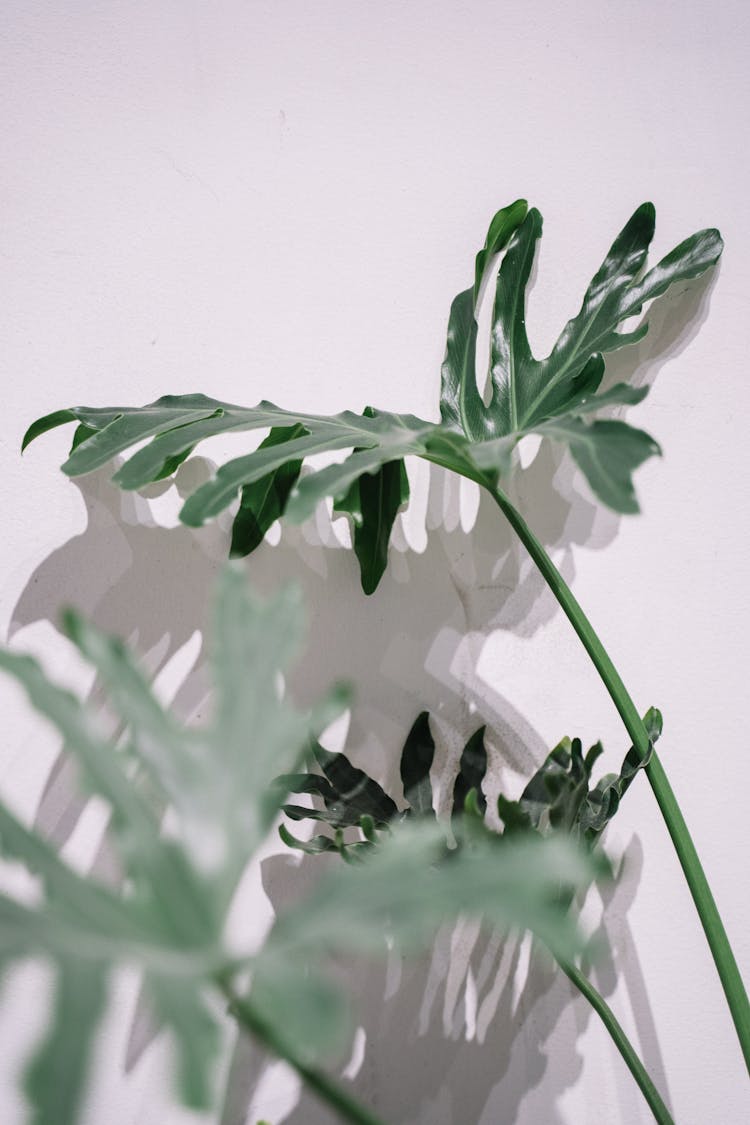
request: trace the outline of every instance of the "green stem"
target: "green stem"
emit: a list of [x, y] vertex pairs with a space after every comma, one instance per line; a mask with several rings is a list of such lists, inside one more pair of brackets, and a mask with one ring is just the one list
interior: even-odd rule
[[647, 763], [645, 770], [673, 843], [691, 893], [717, 969], [747, 1066], [750, 1072], [750, 1004], [718, 910], [684, 818], [657, 754], [652, 749], [646, 728], [620, 676], [581, 607], [544, 548], [507, 497], [499, 490], [489, 487], [489, 491], [528, 551], [586, 649], [621, 717], [635, 748]]
[[359, 1125], [386, 1125], [383, 1121], [349, 1095], [345, 1089], [322, 1072], [299, 1059], [273, 1027], [255, 1008], [249, 1000], [237, 997], [226, 982], [221, 981], [220, 986], [229, 1003], [230, 1012], [244, 1029], [250, 1032], [268, 1049], [291, 1065], [302, 1079], [342, 1120]]
[[561, 969], [578, 989], [598, 1014], [643, 1094], [651, 1110], [658, 1125], [674, 1125], [674, 1121], [660, 1095], [620, 1024], [602, 996], [586, 977], [572, 964], [558, 959]]

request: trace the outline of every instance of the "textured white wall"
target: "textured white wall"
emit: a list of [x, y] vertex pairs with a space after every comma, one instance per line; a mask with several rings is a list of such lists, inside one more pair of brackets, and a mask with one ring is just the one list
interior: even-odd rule
[[[17, 645], [41, 651], [53, 669], [85, 690], [90, 685], [54, 629], [59, 605], [71, 601], [135, 640], [187, 715], [201, 694], [195, 668], [207, 588], [225, 549], [225, 531], [190, 532], [174, 527], [172, 496], [126, 501], [100, 477], [76, 487], [57, 472], [67, 434], [50, 434], [19, 460], [20, 434], [34, 416], [68, 404], [138, 403], [190, 389], [249, 404], [262, 397], [320, 412], [374, 405], [433, 417], [449, 301], [470, 280], [473, 255], [494, 209], [523, 194], [542, 210], [547, 224], [529, 318], [532, 341], [541, 352], [571, 313], [615, 232], [644, 197], [657, 204], [657, 252], [704, 225], [719, 225], [728, 247], [716, 281], [672, 298], [636, 355], [617, 357], [618, 371], [655, 381], [652, 395], [632, 418], [658, 436], [667, 455], [638, 474], [644, 515], [621, 520], [596, 510], [571, 464], [542, 453], [518, 482], [519, 502], [573, 582], [641, 707], [657, 703], [667, 718], [662, 751], [742, 967], [748, 968], [747, 821], [741, 798], [746, 766], [748, 407], [746, 294], [750, 291], [747, 121], [750, 18], [743, 3], [552, 2], [498, 3], [323, 0], [27, 3], [8, 0], [1, 29], [4, 72], [3, 238], [2, 621]], [[307, 694], [343, 671], [359, 686], [348, 746], [385, 775], [402, 733], [423, 704], [440, 712], [445, 753], [482, 718], [494, 725], [497, 777], [512, 788], [563, 732], [605, 738], [612, 768], [627, 745], [619, 721], [564, 619], [533, 578], [494, 511], [481, 504], [469, 539], [477, 499], [438, 475], [417, 474], [413, 509], [399, 531], [392, 568], [374, 599], [360, 598], [353, 560], [324, 521], [265, 547], [248, 566], [261, 587], [296, 576], [311, 602], [313, 658], [298, 679]], [[382, 972], [353, 970], [368, 1044], [355, 1085], [392, 1122], [635, 1125], [650, 1116], [602, 1029], [564, 982], [542, 967], [507, 982], [514, 951], [495, 956], [466, 932], [447, 982], [438, 958], [410, 969], [385, 1003]], [[597, 979], [668, 1097], [679, 1125], [730, 1125], [748, 1120], [747, 1082], [717, 979], [654, 801], [644, 779], [630, 793], [608, 846], [629, 859], [606, 916], [614, 956]], [[131, 1030], [136, 984], [123, 975], [101, 1039], [87, 1125], [174, 1125], [199, 1120], [170, 1102], [167, 1047]], [[78, 863], [94, 859], [101, 824], [73, 816], [55, 745], [3, 682], [2, 793], [29, 817], [38, 816]], [[42, 1026], [46, 977], [31, 965], [10, 978], [1, 1013], [0, 1121], [12, 1125], [25, 1119], [15, 1089], [21, 1058]], [[294, 1085], [279, 1067], [267, 1071], [250, 1111], [246, 1095], [265, 1068], [255, 1054], [243, 1061], [228, 1125], [264, 1117], [309, 1125], [330, 1120], [308, 1098], [294, 1111]], [[305, 873], [271, 858], [262, 877], [276, 899]], [[461, 966], [471, 962], [475, 1000], [464, 1004]]]

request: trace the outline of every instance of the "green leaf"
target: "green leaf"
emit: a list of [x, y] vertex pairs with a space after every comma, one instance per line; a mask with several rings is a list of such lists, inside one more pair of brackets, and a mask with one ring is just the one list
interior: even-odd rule
[[[642, 310], [643, 303], [663, 293], [670, 284], [696, 277], [716, 262], [723, 246], [717, 230], [703, 230], [685, 241], [638, 283], [654, 231], [654, 206], [648, 202], [639, 207], [614, 242], [586, 292], [580, 312], [565, 327], [547, 360], [539, 361], [532, 358], [525, 327], [525, 291], [542, 225], [541, 216], [533, 208], [515, 235], [500, 268], [496, 292], [491, 361], [493, 399], [488, 410], [500, 420], [504, 433], [528, 428], [545, 419], [568, 410], [580, 374], [592, 357], [633, 342], [634, 334], [617, 331], [621, 323]], [[640, 328], [635, 335], [640, 339], [646, 329]]]
[[363, 815], [370, 816], [376, 824], [384, 824], [396, 816], [398, 811], [394, 801], [388, 796], [379, 784], [358, 768], [353, 766], [344, 754], [327, 752], [318, 743], [313, 748], [314, 756], [335, 794], [333, 799], [324, 795], [331, 823], [338, 827], [357, 825]]
[[540, 432], [557, 440], [567, 442], [574, 459], [586, 477], [594, 493], [610, 508], [625, 513], [637, 513], [639, 509], [631, 475], [645, 460], [660, 453], [660, 447], [648, 434], [621, 421], [611, 420], [599, 420], [587, 425], [578, 418], [563, 418], [539, 426]]
[[184, 1104], [198, 1110], [210, 1109], [214, 1098], [214, 1069], [219, 1055], [220, 1033], [215, 1017], [208, 1008], [198, 989], [183, 981], [162, 975], [148, 974], [144, 983], [144, 990], [158, 1018], [170, 1029], [177, 1047], [178, 1088]]
[[[501, 795], [498, 799], [498, 812], [508, 834], [527, 831], [531, 828], [539, 832], [562, 831], [592, 846], [617, 811], [621, 799], [638, 771], [648, 764], [633, 747], [628, 751], [619, 775], [607, 774], [591, 789], [592, 768], [602, 753], [601, 743], [595, 743], [584, 756], [580, 739], [563, 739], [550, 753], [528, 783], [518, 801], [511, 801]], [[652, 708], [645, 714], [644, 721], [652, 747], [662, 731], [661, 713]]]
[[[71, 453], [80, 445], [94, 435], [97, 431], [81, 423], [76, 426], [72, 440], [71, 449]], [[188, 451], [185, 456], [190, 452]]]
[[[608, 407], [640, 403], [647, 391], [619, 385], [601, 392], [605, 354], [643, 337], [646, 324], [630, 330], [626, 322], [675, 283], [693, 279], [712, 267], [722, 252], [722, 240], [717, 230], [702, 230], [685, 240], [648, 272], [643, 273], [654, 228], [654, 209], [650, 203], [640, 206], [615, 240], [585, 294], [579, 313], [569, 321], [546, 359], [533, 357], [526, 332], [526, 291], [542, 226], [540, 213], [519, 200], [494, 215], [484, 245], [476, 257], [473, 286], [456, 296], [451, 308], [441, 386], [440, 426], [411, 416], [368, 409], [362, 416], [346, 411], [328, 417], [282, 410], [266, 400], [249, 409], [198, 394], [165, 396], [142, 408], [73, 408], [48, 415], [30, 426], [23, 443], [67, 421], [78, 422], [81, 437], [62, 469], [72, 477], [86, 473], [139, 446], [113, 477], [120, 487], [134, 490], [173, 472], [201, 441], [222, 434], [269, 428], [272, 433], [254, 450], [220, 465], [215, 475], [187, 497], [179, 518], [195, 528], [218, 515], [242, 495], [233, 530], [231, 553], [245, 554], [257, 546], [271, 522], [283, 514], [298, 522], [310, 516], [320, 501], [331, 498], [354, 522], [353, 540], [366, 593], [374, 591], [386, 565], [389, 536], [397, 511], [409, 496], [403, 458], [415, 454], [491, 488], [513, 469], [513, 449], [526, 434], [534, 433], [567, 446], [598, 498], [618, 512], [638, 511], [632, 478], [637, 467], [660, 450], [650, 435], [623, 422], [590, 417]], [[476, 373], [477, 301], [495, 256], [504, 250], [495, 289], [491, 337], [488, 405], [484, 403]], [[310, 455], [353, 450], [344, 461], [302, 476], [299, 464]]]
[[22, 440], [21, 450], [24, 451], [30, 443], [43, 434], [63, 425], [76, 420], [76, 413], [72, 410], [65, 409], [55, 411], [36, 420], [28, 427]]
[[268, 951], [258, 959], [250, 997], [255, 1009], [276, 1029], [276, 1033], [294, 1054], [309, 1065], [338, 1053], [345, 1047], [351, 1031], [351, 1010], [341, 990], [315, 970], [297, 961], [291, 964], [287, 958], [276, 958]]
[[[657, 444], [644, 432], [630, 429], [625, 423], [597, 422], [587, 428], [577, 416], [624, 399], [621, 391], [595, 396], [604, 371], [601, 355], [640, 339], [647, 329], [645, 324], [630, 332], [620, 331], [621, 323], [641, 312], [644, 303], [664, 293], [671, 284], [696, 277], [716, 263], [723, 246], [716, 230], [703, 230], [682, 243], [639, 281], [654, 230], [654, 208], [649, 203], [640, 206], [613, 244], [587, 290], [580, 312], [567, 324], [549, 356], [541, 362], [532, 356], [526, 331], [526, 290], [542, 225], [540, 213], [533, 208], [513, 236], [499, 270], [494, 307], [490, 367], [492, 396], [481, 420], [473, 422], [475, 435], [516, 440], [532, 431], [570, 444], [574, 457], [597, 495], [616, 511], [637, 512], [631, 473], [641, 462], [659, 450]], [[477, 463], [487, 468], [491, 462], [490, 449], [479, 449]], [[507, 444], [496, 447], [502, 467], [507, 466]]]
[[[125, 889], [118, 891], [78, 874], [59, 858], [39, 833], [25, 826], [0, 801], [0, 852], [25, 866], [41, 880], [41, 900], [29, 907], [0, 894], [0, 955], [5, 959], [41, 955], [54, 963], [58, 982], [51, 1026], [29, 1070], [27, 1085], [37, 1122], [75, 1122], [93, 1038], [104, 1002], [106, 980], [114, 967], [125, 962], [143, 970], [147, 994], [157, 1017], [169, 1028], [178, 1048], [181, 1095], [188, 1105], [206, 1109], [212, 1103], [214, 1065], [220, 1040], [216, 1016], [206, 1002], [205, 991], [216, 988], [217, 977], [248, 961], [250, 954], [226, 950], [222, 940], [229, 906], [246, 864], [268, 831], [284, 796], [269, 783], [279, 765], [296, 766], [329, 707], [305, 715], [279, 694], [278, 682], [299, 648], [302, 623], [298, 595], [288, 592], [265, 604], [249, 595], [243, 575], [231, 567], [222, 577], [216, 603], [211, 664], [217, 694], [211, 722], [197, 730], [186, 730], [161, 708], [137, 664], [120, 641], [100, 633], [76, 614], [66, 615], [69, 637], [95, 669], [124, 737], [115, 743], [102, 733], [92, 712], [70, 693], [50, 682], [36, 660], [0, 649], [0, 666], [21, 684], [38, 712], [58, 729], [80, 769], [82, 783], [112, 807], [108, 835], [121, 856]], [[167, 837], [152, 806], [154, 793], [174, 814]]]
[[[386, 568], [390, 536], [397, 513], [409, 499], [409, 483], [403, 459], [387, 462], [372, 473], [366, 473], [354, 480], [344, 495], [335, 500], [333, 513], [349, 515], [353, 529], [353, 547], [359, 562], [362, 586], [366, 595], [374, 592]], [[365, 417], [375, 417], [375, 412], [368, 406], [363, 413]], [[353, 452], [363, 452], [358, 448]]]
[[[190, 447], [175, 455], [166, 459], [160, 470], [154, 476], [154, 481], [159, 481], [171, 477], [193, 452], [194, 446]], [[81, 436], [81, 440], [87, 440], [88, 437], [96, 431], [89, 431]], [[86, 427], [79, 427], [77, 432], [85, 431]], [[74, 440], [73, 449], [77, 448], [77, 444], [81, 443]]]
[[483, 919], [487, 924], [501, 928], [530, 928], [555, 951], [568, 955], [579, 943], [574, 926], [559, 902], [560, 886], [580, 886], [591, 878], [595, 869], [571, 841], [552, 837], [545, 839], [530, 834], [522, 839], [507, 839], [478, 827], [464, 846], [448, 853], [443, 828], [436, 820], [416, 819], [399, 825], [355, 867], [339, 865], [317, 882], [315, 892], [278, 919], [268, 939], [266, 954], [289, 959], [319, 951], [350, 951], [377, 952], [383, 949], [385, 931], [403, 951], [423, 947], [442, 924], [460, 914]]
[[[259, 546], [271, 525], [283, 515], [291, 491], [299, 476], [302, 465], [302, 458], [285, 462], [276, 469], [252, 484], [242, 485], [240, 505], [233, 524], [230, 557], [245, 557]], [[303, 436], [307, 432], [302, 425], [272, 428], [268, 437], [260, 444], [259, 449], [276, 446]]]
[[430, 728], [428, 711], [423, 711], [415, 721], [409, 732], [401, 754], [400, 773], [405, 799], [412, 815], [434, 817], [433, 796], [430, 773], [434, 758], [435, 745]]
[[101, 968], [70, 959], [60, 963], [54, 996], [52, 1022], [48, 1032], [26, 1073], [25, 1088], [34, 1110], [33, 1125], [75, 1125], [89, 1067], [94, 1034], [105, 1007], [106, 997], [106, 977]]
[[528, 204], [526, 200], [520, 199], [495, 213], [490, 223], [483, 248], [477, 253], [475, 261], [475, 279], [473, 292], [474, 306], [478, 303], [481, 286], [487, 272], [492, 257], [505, 249], [510, 238], [525, 217], [528, 211]]
[[[376, 474], [384, 464], [399, 461], [408, 454], [424, 453], [427, 447], [427, 438], [434, 427], [417, 428], [417, 423], [411, 432], [394, 430], [388, 437], [388, 448], [380, 445], [353, 453], [341, 464], [334, 464], [303, 477], [291, 497], [287, 512], [289, 518], [294, 522], [301, 522], [313, 513], [320, 502], [328, 497], [342, 496], [365, 474]], [[403, 494], [402, 481], [398, 476], [398, 489]]]
[[475, 279], [473, 288], [458, 294], [451, 306], [448, 328], [446, 353], [441, 372], [440, 411], [444, 425], [462, 431], [470, 438], [480, 440], [493, 436], [495, 431], [487, 427], [487, 418], [477, 384], [476, 369], [477, 322], [476, 311], [481, 287], [492, 257], [506, 247], [509, 239], [527, 213], [526, 200], [519, 200], [497, 212], [491, 221], [484, 246], [477, 254], [475, 264]]
[[[365, 818], [371, 819], [375, 830], [409, 817], [435, 819], [430, 772], [434, 758], [435, 746], [430, 729], [428, 712], [424, 711], [416, 719], [405, 741], [400, 760], [400, 772], [407, 807], [402, 813], [377, 782], [351, 764], [344, 754], [332, 754], [315, 745], [313, 753], [326, 776], [310, 773], [280, 776], [275, 782], [283, 792], [311, 794], [323, 798], [324, 810], [286, 803], [282, 810], [293, 822], [309, 820], [327, 823], [335, 828], [364, 827]], [[468, 741], [462, 753], [453, 792], [453, 816], [462, 815], [470, 795], [473, 810], [482, 818], [487, 805], [482, 789], [488, 763], [484, 740], [485, 728], [481, 727]], [[339, 844], [328, 847], [321, 841], [329, 841], [328, 837], [318, 836], [309, 850], [314, 853], [326, 850], [342, 850]], [[300, 842], [295, 840], [292, 846], [300, 846]]]
[[574, 834], [587, 795], [591, 767], [601, 751], [601, 746], [594, 747], [584, 760], [580, 739], [563, 739], [550, 753], [526, 786], [518, 802], [509, 802], [501, 796], [498, 806], [500, 814], [506, 825], [506, 830], [531, 827], [538, 831], [557, 828]]
[[283, 823], [279, 828], [279, 834], [283, 842], [289, 847], [313, 855], [338, 850], [336, 841], [329, 836], [320, 834], [306, 841], [302, 841], [290, 833]]
[[643, 719], [649, 738], [649, 753], [644, 759], [635, 747], [631, 747], [625, 757], [619, 774], [605, 775], [589, 793], [580, 821], [581, 832], [590, 843], [594, 842], [601, 834], [618, 809], [621, 799], [633, 781], [637, 773], [647, 765], [651, 755], [651, 750], [662, 732], [663, 724], [661, 713], [656, 708], [650, 708]]
[[481, 787], [487, 771], [487, 756], [484, 738], [486, 728], [482, 727], [469, 739], [462, 753], [459, 765], [459, 771], [453, 788], [453, 813], [454, 817], [463, 813], [470, 792], [474, 792], [477, 809], [483, 815], [486, 809], [486, 800]]

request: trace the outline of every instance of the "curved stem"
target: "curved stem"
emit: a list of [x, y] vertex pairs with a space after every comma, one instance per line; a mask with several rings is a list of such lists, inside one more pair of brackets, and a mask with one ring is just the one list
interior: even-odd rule
[[635, 748], [646, 762], [645, 770], [675, 848], [709, 945], [717, 969], [747, 1066], [750, 1072], [750, 1004], [717, 907], [683, 816], [659, 758], [651, 746], [646, 728], [618, 672], [581, 607], [546, 551], [506, 495], [483, 482], [525, 546], [586, 649], [621, 717]]
[[672, 1117], [650, 1077], [620, 1024], [602, 996], [577, 967], [559, 958], [558, 963], [562, 970], [579, 990], [599, 1016], [642, 1092], [651, 1110], [658, 1125], [675, 1125]]
[[237, 997], [226, 983], [222, 982], [220, 986], [229, 1003], [229, 1010], [243, 1029], [251, 1033], [258, 1041], [292, 1066], [305, 1083], [344, 1121], [359, 1125], [386, 1125], [383, 1121], [349, 1095], [345, 1089], [321, 1071], [298, 1058], [289, 1048], [273, 1026], [259, 1014], [249, 1000]]

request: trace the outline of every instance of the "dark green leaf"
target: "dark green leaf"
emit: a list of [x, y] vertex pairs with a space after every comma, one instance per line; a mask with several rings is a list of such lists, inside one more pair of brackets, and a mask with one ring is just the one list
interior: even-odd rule
[[330, 836], [318, 835], [305, 842], [292, 835], [283, 824], [279, 826], [279, 834], [283, 842], [290, 847], [312, 855], [338, 850], [337, 844]]
[[[638, 209], [613, 244], [587, 291], [579, 314], [568, 323], [547, 359], [539, 361], [532, 356], [526, 331], [526, 290], [542, 225], [538, 211], [532, 209], [513, 236], [498, 273], [491, 344], [491, 400], [482, 419], [473, 421], [471, 436], [519, 439], [532, 431], [570, 443], [575, 458], [597, 495], [616, 511], [637, 512], [631, 473], [644, 459], [658, 451], [657, 443], [640, 431], [632, 431], [623, 423], [596, 423], [586, 428], [576, 419], [584, 402], [586, 412], [624, 399], [607, 391], [599, 400], [595, 394], [603, 373], [602, 355], [643, 337], [646, 325], [630, 332], [619, 331], [621, 323], [641, 312], [644, 303], [664, 293], [672, 283], [697, 277], [717, 261], [723, 246], [717, 230], [703, 230], [682, 243], [639, 282], [654, 228], [654, 208], [646, 203]], [[507, 469], [507, 442], [497, 446], [499, 468]], [[477, 463], [486, 468], [491, 464], [490, 450], [479, 448]]]
[[495, 213], [490, 223], [484, 246], [476, 255], [475, 266], [475, 278], [473, 294], [475, 308], [479, 298], [481, 286], [485, 276], [492, 257], [505, 249], [509, 239], [526, 216], [528, 209], [528, 204], [526, 200], [520, 199]]
[[[166, 479], [172, 476], [180, 466], [193, 452], [194, 446], [192, 446], [171, 457], [167, 458], [159, 471], [154, 477], [154, 481], [158, 481]], [[91, 434], [96, 431], [90, 431]], [[74, 444], [73, 448], [77, 447]]]
[[[408, 479], [403, 459], [387, 462], [371, 473], [366, 473], [354, 480], [344, 495], [335, 500], [333, 512], [350, 515], [353, 531], [353, 547], [359, 562], [362, 586], [366, 595], [374, 592], [387, 566], [388, 549], [392, 527], [399, 509], [409, 500]], [[368, 406], [363, 413], [365, 417], [375, 417], [375, 412]], [[362, 449], [355, 449], [356, 454]]]
[[473, 290], [466, 290], [455, 297], [452, 303], [449, 316], [445, 357], [441, 371], [441, 419], [444, 426], [455, 429], [465, 434], [469, 439], [481, 441], [494, 436], [482, 400], [477, 384], [476, 369], [476, 358], [478, 327], [475, 315]]
[[453, 789], [453, 817], [463, 813], [468, 795], [474, 790], [476, 804], [483, 815], [486, 809], [486, 799], [482, 791], [482, 785], [487, 769], [487, 756], [484, 738], [486, 727], [481, 727], [467, 742], [462, 753], [459, 765], [459, 771]]
[[586, 806], [581, 817], [581, 832], [591, 844], [595, 841], [618, 810], [621, 799], [633, 781], [638, 771], [648, 764], [653, 746], [662, 733], [663, 723], [661, 714], [656, 708], [650, 708], [643, 720], [649, 736], [649, 754], [643, 759], [635, 747], [631, 747], [624, 760], [619, 775], [611, 774], [602, 778], [588, 795]]
[[[242, 487], [240, 505], [233, 524], [230, 557], [242, 557], [248, 555], [259, 546], [271, 525], [283, 515], [289, 495], [299, 476], [302, 465], [302, 459], [286, 461], [272, 472], [253, 483]], [[308, 432], [300, 424], [288, 427], [274, 427], [266, 439], [260, 444], [259, 449], [275, 446], [297, 439]]]
[[477, 327], [476, 312], [481, 286], [492, 257], [502, 250], [527, 213], [526, 200], [519, 200], [497, 212], [491, 221], [484, 246], [476, 255], [474, 287], [457, 295], [452, 304], [449, 319], [446, 352], [441, 372], [441, 394], [440, 401], [441, 419], [447, 427], [460, 430], [472, 439], [481, 440], [495, 435], [485, 411], [477, 383], [476, 364]]
[[22, 440], [21, 448], [23, 452], [28, 445], [38, 437], [47, 432], [62, 425], [75, 421], [77, 416], [74, 410], [67, 409], [55, 411], [36, 420], [28, 427]]
[[400, 772], [404, 796], [413, 816], [434, 816], [433, 795], [430, 773], [434, 758], [435, 746], [430, 729], [428, 712], [423, 711], [415, 721], [408, 735], [402, 751], [400, 766]]
[[616, 420], [599, 420], [586, 424], [577, 418], [569, 417], [542, 424], [539, 431], [557, 440], [567, 441], [574, 459], [586, 477], [593, 492], [612, 509], [625, 513], [637, 513], [639, 509], [631, 475], [645, 460], [661, 452], [657, 442], [643, 431]]
[[526, 786], [518, 803], [518, 816], [509, 811], [509, 802], [503, 801], [500, 810], [507, 829], [529, 825], [537, 830], [558, 828], [573, 833], [588, 792], [588, 784], [590, 777], [590, 767], [586, 764], [595, 760], [597, 754], [590, 752], [584, 760], [580, 739], [563, 739], [550, 753]]
[[322, 797], [329, 801], [334, 801], [338, 799], [339, 795], [326, 778], [318, 774], [310, 773], [283, 774], [274, 780], [274, 786], [278, 786], [284, 794], [291, 793], [299, 794], [306, 793]]
[[336, 800], [330, 803], [329, 810], [336, 818], [337, 826], [357, 825], [363, 815], [371, 816], [376, 824], [384, 824], [397, 815], [398, 811], [394, 801], [387, 795], [380, 785], [361, 770], [353, 766], [344, 754], [327, 752], [317, 743], [314, 748], [314, 757], [336, 794]]
[[[511, 801], [501, 795], [498, 799], [498, 812], [508, 834], [531, 829], [542, 832], [552, 829], [563, 831], [592, 845], [618, 810], [620, 800], [639, 770], [647, 764], [633, 747], [628, 751], [619, 775], [607, 774], [590, 790], [592, 769], [602, 752], [601, 743], [594, 744], [584, 757], [580, 740], [564, 739], [554, 748], [528, 783], [518, 801]], [[643, 716], [652, 746], [661, 733], [662, 721], [660, 713], [652, 708]]]
[[71, 446], [71, 453], [80, 445], [94, 435], [98, 431], [81, 423], [75, 428]]

